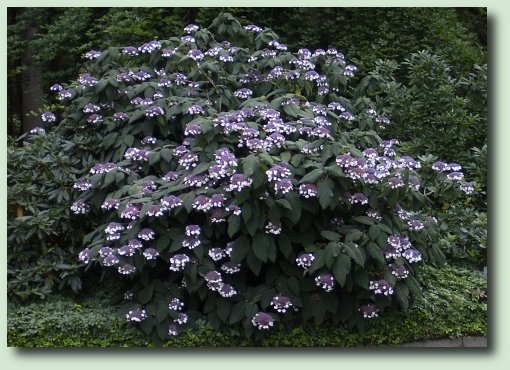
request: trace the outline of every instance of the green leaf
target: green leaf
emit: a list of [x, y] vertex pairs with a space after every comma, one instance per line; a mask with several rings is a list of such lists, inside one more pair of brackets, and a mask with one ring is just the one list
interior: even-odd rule
[[246, 225], [249, 222], [252, 216], [252, 210], [250, 204], [247, 202], [245, 202], [242, 207], [242, 211], [241, 214], [243, 219]]
[[156, 322], [159, 323], [160, 323], [165, 320], [168, 316], [169, 310], [167, 305], [165, 304], [159, 304], [156, 313]]
[[359, 223], [367, 225], [374, 225], [374, 221], [375, 222], [372, 218], [365, 216], [356, 216], [358, 217], [353, 217], [353, 220]]
[[262, 264], [262, 262], [256, 257], [252, 251], [251, 251], [247, 254], [246, 259], [246, 261], [248, 266], [253, 273], [257, 276], [259, 275]]
[[141, 304], [145, 304], [149, 303], [152, 299], [154, 291], [154, 287], [153, 285], [149, 285], [144, 288], [138, 293], [138, 299]]
[[231, 215], [228, 220], [228, 228], [227, 232], [230, 238], [231, 238], [239, 231], [240, 227], [241, 217], [236, 215]]
[[344, 178], [346, 177], [345, 175], [339, 166], [335, 164], [334, 164], [324, 168], [328, 174], [332, 175], [334, 177]]
[[332, 272], [335, 277], [336, 281], [340, 284], [339, 285], [343, 287], [346, 281], [346, 278], [350, 270], [350, 260], [346, 255], [342, 254], [340, 254], [337, 258], [334, 265], [332, 269]]
[[318, 196], [320, 205], [321, 205], [322, 209], [326, 209], [330, 205], [331, 201], [333, 198], [333, 189], [334, 185], [331, 179], [325, 179], [324, 181], [320, 182], [318, 186], [317, 191]]
[[292, 251], [292, 244], [290, 240], [287, 235], [284, 234], [279, 237], [279, 246], [280, 250], [285, 257], [288, 259]]
[[231, 311], [229, 322], [229, 324], [234, 324], [240, 321], [245, 318], [246, 303], [243, 301], [236, 303], [233, 307]]
[[322, 231], [321, 234], [323, 237], [329, 241], [333, 241], [335, 242], [339, 240], [340, 239], [340, 235], [337, 233], [330, 231], [324, 230], [326, 231]]
[[247, 237], [241, 237], [235, 242], [230, 258], [232, 262], [237, 263], [242, 262], [250, 250], [250, 244]]
[[168, 163], [170, 163], [172, 159], [173, 155], [172, 156], [172, 151], [168, 148], [162, 148], [160, 152], [161, 152], [161, 157], [164, 160]]
[[302, 178], [299, 182], [300, 184], [305, 183], [314, 183], [323, 175], [324, 171], [323, 169], [318, 168], [311, 171], [311, 172], [302, 177]]
[[363, 235], [364, 234], [363, 232], [359, 230], [352, 229], [347, 231], [346, 230], [345, 242], [352, 241], [356, 241], [360, 239]]
[[241, 160], [243, 169], [243, 171], [246, 177], [250, 177], [254, 173], [256, 169], [258, 169], [260, 165], [259, 158], [254, 154], [250, 154], [250, 155]]
[[299, 296], [300, 294], [300, 288], [298, 279], [294, 277], [289, 277], [291, 278], [287, 279], [287, 286], [291, 293], [292, 292], [294, 295]]
[[115, 142], [119, 136], [119, 133], [117, 132], [112, 132], [106, 135], [105, 136], [103, 140], [103, 146], [105, 149], [109, 149]]
[[348, 242], [343, 244], [346, 254], [354, 260], [359, 266], [363, 267], [365, 262], [365, 256], [364, 256], [362, 251], [359, 246], [351, 242]]
[[385, 259], [383, 253], [379, 247], [374, 243], [372, 242], [368, 242], [365, 247], [368, 254], [370, 256], [382, 264], [386, 263], [385, 262]]
[[216, 312], [218, 316], [222, 322], [227, 322], [228, 319], [230, 314], [230, 304], [227, 300], [223, 299], [218, 299], [216, 303], [217, 310]]
[[269, 254], [269, 238], [268, 236], [264, 234], [259, 233], [255, 235], [254, 236], [252, 240], [252, 250], [256, 257], [262, 262], [267, 262]]
[[279, 199], [275, 201], [284, 208], [290, 210], [292, 210], [291, 204], [285, 199]]
[[148, 336], [150, 335], [154, 327], [154, 321], [152, 317], [149, 317], [145, 319], [140, 323], [140, 329]]
[[374, 225], [370, 226], [368, 233], [369, 238], [373, 241], [377, 240], [380, 234], [381, 229], [377, 226], [379, 225]]

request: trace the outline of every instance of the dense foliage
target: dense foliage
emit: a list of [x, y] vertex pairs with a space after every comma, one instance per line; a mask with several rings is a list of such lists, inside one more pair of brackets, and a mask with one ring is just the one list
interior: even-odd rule
[[[169, 338], [163, 345], [173, 347], [227, 347], [250, 346], [285, 347], [329, 346], [353, 347], [367, 345], [395, 344], [449, 337], [454, 338], [470, 335], [487, 336], [487, 305], [478, 298], [478, 290], [485, 283], [479, 273], [463, 268], [444, 266], [439, 269], [425, 267], [421, 275], [424, 288], [423, 298], [414, 303], [407, 315], [400, 313], [383, 317], [376, 321], [370, 322], [362, 333], [351, 332], [341, 328], [328, 327], [322, 328], [310, 327], [279, 327], [258, 343], [244, 337], [235, 329], [223, 332], [215, 330], [203, 323], [194, 332], [187, 332], [178, 337]], [[149, 339], [120, 319], [106, 297], [94, 293], [76, 302], [66, 299], [52, 300], [17, 308], [9, 307], [7, 324], [8, 334], [8, 346], [25, 347], [145, 347], [154, 345]]]
[[[36, 116], [43, 119], [46, 130], [36, 128], [9, 147], [9, 205], [8, 214], [9, 244], [8, 295], [15, 302], [44, 298], [58, 287], [78, 290], [101, 274], [110, 281], [124, 280], [126, 302], [122, 312], [156, 341], [185, 342], [221, 326], [226, 334], [243, 324], [245, 334], [265, 332], [276, 321], [275, 334], [311, 323], [344, 322], [361, 328], [382, 310], [391, 318], [397, 305], [405, 309], [420, 292], [416, 279], [420, 260], [467, 259], [481, 268], [486, 262], [487, 234], [486, 194], [487, 172], [487, 72], [482, 24], [474, 9], [378, 9], [364, 17], [354, 9], [297, 8], [283, 14], [268, 8], [231, 8], [240, 21], [226, 14], [206, 29], [187, 26], [185, 36], [166, 39], [190, 22], [211, 23], [219, 9], [87, 8], [25, 9], [9, 27], [9, 97], [19, 96], [28, 70], [43, 69], [42, 80], [53, 92]], [[20, 105], [9, 100], [10, 130], [18, 127]], [[90, 275], [84, 276], [76, 261], [84, 233], [98, 227], [84, 238], [86, 249], [79, 254]], [[299, 20], [321, 18], [309, 28], [292, 26]], [[250, 18], [279, 31], [280, 39], [270, 30], [251, 25]], [[166, 337], [189, 327], [196, 329], [173, 339]], [[105, 333], [95, 345], [104, 345], [110, 340]], [[461, 167], [475, 183], [465, 183]], [[347, 52], [354, 66], [332, 44]], [[456, 196], [459, 189], [469, 194], [460, 200]], [[27, 59], [26, 44], [35, 55]], [[92, 61], [82, 66], [83, 54]], [[79, 69], [79, 80], [70, 81]], [[435, 53], [420, 51], [431, 47]]]
[[[357, 71], [336, 48], [310, 50], [303, 48], [291, 54], [272, 31], [253, 25], [242, 26], [232, 15], [222, 14], [207, 30], [189, 24], [185, 36], [148, 42], [140, 46], [111, 47], [104, 51], [91, 50], [85, 55], [91, 60], [75, 85], [51, 87], [68, 107], [58, 130], [65, 137], [100, 143], [95, 151], [75, 145], [67, 149], [70, 156], [98, 159], [73, 186], [83, 193], [70, 209], [83, 216], [93, 209], [107, 211], [101, 226], [85, 237], [86, 248], [79, 255], [83, 262], [97, 261], [131, 278], [125, 307], [127, 320], [139, 322], [142, 330], [157, 341], [176, 334], [192, 319], [204, 318], [215, 328], [242, 322], [248, 336], [256, 329], [268, 330], [277, 318], [269, 309], [284, 315], [277, 320], [321, 323], [325, 320], [360, 325], [363, 318], [374, 318], [393, 301], [407, 309], [410, 296], [419, 294], [414, 264], [422, 260], [440, 261], [444, 257], [434, 241], [439, 237], [437, 219], [420, 211], [426, 202], [419, 174], [422, 162], [398, 153], [399, 140], [382, 140], [376, 132], [390, 126], [390, 119], [377, 111], [374, 102], [363, 96], [348, 100], [348, 81]], [[474, 187], [465, 181], [457, 163], [431, 162], [432, 156], [423, 157], [425, 189], [445, 199], [453, 199], [459, 189], [470, 194]], [[52, 112], [43, 112], [42, 119], [50, 123], [58, 119]]]

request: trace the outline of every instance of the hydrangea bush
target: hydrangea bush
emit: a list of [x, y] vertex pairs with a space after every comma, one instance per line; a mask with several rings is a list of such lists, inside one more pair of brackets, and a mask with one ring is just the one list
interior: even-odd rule
[[[336, 49], [288, 51], [272, 31], [253, 25], [242, 25], [229, 14], [221, 14], [208, 29], [189, 24], [181, 36], [86, 53], [89, 60], [74, 86], [51, 86], [67, 107], [59, 127], [83, 141], [98, 140], [102, 143], [93, 156], [98, 160], [74, 186], [82, 194], [71, 207], [77, 218], [101, 210], [104, 223], [86, 237], [79, 258], [84, 264], [98, 263], [125, 276], [130, 289], [125, 295], [124, 315], [157, 341], [176, 334], [204, 318], [215, 328], [241, 325], [247, 335], [264, 333], [285, 320], [298, 323], [311, 320], [359, 325], [394, 305], [406, 308], [411, 297], [421, 292], [416, 277], [422, 261], [441, 261], [442, 255], [435, 243], [441, 225], [433, 216], [421, 213], [429, 184], [441, 195], [441, 189], [470, 190], [457, 165], [399, 155], [397, 139], [384, 140], [377, 134], [392, 122], [366, 96], [350, 100], [349, 80], [357, 69]], [[45, 121], [57, 117], [45, 113]]]

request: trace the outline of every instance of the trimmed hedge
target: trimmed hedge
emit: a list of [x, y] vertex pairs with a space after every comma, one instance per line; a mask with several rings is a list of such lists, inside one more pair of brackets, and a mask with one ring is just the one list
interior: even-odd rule
[[[165, 342], [164, 346], [173, 347], [236, 347], [240, 346], [283, 347], [349, 347], [388, 344], [394, 344], [443, 338], [453, 338], [470, 335], [487, 335], [487, 306], [479, 297], [479, 289], [484, 287], [486, 283], [480, 273], [469, 268], [446, 265], [440, 268], [424, 267], [422, 283], [424, 287], [423, 297], [415, 302], [407, 314], [397, 312], [369, 322], [363, 332], [352, 332], [341, 328], [321, 327], [308, 327], [280, 328], [270, 333], [258, 343], [241, 335], [241, 331], [232, 330], [228, 332], [215, 330], [201, 322], [195, 330], [186, 332]], [[57, 301], [49, 301], [16, 308], [10, 307], [8, 313], [8, 346], [15, 347], [150, 347], [155, 346], [148, 338], [118, 317], [114, 308], [109, 306], [104, 298], [89, 297], [79, 303], [63, 298]]]

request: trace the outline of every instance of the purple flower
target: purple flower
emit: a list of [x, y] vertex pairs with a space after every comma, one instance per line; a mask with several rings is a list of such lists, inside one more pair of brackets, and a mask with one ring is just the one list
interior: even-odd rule
[[228, 298], [233, 296], [237, 294], [236, 290], [229, 284], [221, 284], [221, 286], [218, 290], [218, 293], [223, 297]]
[[55, 84], [50, 87], [50, 90], [55, 92], [59, 92], [63, 90], [63, 87], [59, 84]]
[[178, 334], [178, 329], [176, 325], [174, 324], [170, 324], [172, 325], [169, 325], [168, 331], [168, 335], [177, 336]]
[[78, 200], [74, 202], [70, 208], [75, 214], [85, 214], [90, 210], [90, 206], [87, 204], [82, 200]]
[[109, 162], [105, 163], [98, 163], [93, 166], [90, 171], [91, 175], [92, 174], [106, 173], [118, 168], [116, 164], [114, 163]]
[[467, 182], [465, 183], [460, 185], [460, 190], [464, 192], [465, 194], [469, 194], [468, 195], [473, 193], [475, 189], [474, 188], [474, 184], [471, 182]]
[[403, 279], [408, 277], [409, 272], [404, 266], [400, 266], [392, 264], [389, 265], [389, 266], [391, 274], [395, 276], [398, 279]]
[[199, 26], [198, 26], [194, 24], [188, 24], [184, 29], [185, 32], [189, 34], [195, 32], [199, 29]]
[[385, 280], [379, 280], [377, 281], [370, 281], [369, 285], [369, 289], [374, 291], [375, 294], [381, 294], [387, 296], [392, 295], [393, 293], [393, 289], [389, 283]]
[[188, 53], [188, 57], [198, 62], [202, 60], [204, 57], [204, 55], [200, 50], [196, 49], [190, 49]]
[[103, 265], [108, 267], [113, 266], [119, 263], [120, 261], [118, 257], [114, 255], [109, 255], [103, 259]]
[[387, 182], [390, 187], [390, 188], [394, 189], [399, 188], [404, 186], [404, 184], [402, 180], [400, 178], [396, 177], [392, 177], [387, 179]]
[[379, 309], [373, 304], [369, 303], [360, 307], [359, 310], [363, 315], [364, 318], [373, 318], [378, 317], [378, 315]]
[[143, 251], [142, 255], [148, 260], [151, 260], [156, 259], [157, 256], [159, 256], [159, 252], [156, 249], [152, 248], [147, 248]]
[[38, 127], [36, 127], [32, 129], [29, 132], [29, 133], [34, 135], [39, 134], [44, 134], [45, 132], [44, 128]]
[[179, 313], [176, 319], [174, 319], [174, 322], [176, 322], [181, 325], [187, 323], [188, 319], [188, 316], [184, 313]]
[[110, 234], [120, 231], [124, 230], [125, 228], [122, 224], [114, 222], [112, 222], [108, 224], [108, 225], [105, 229], [105, 233]]
[[256, 328], [261, 329], [268, 329], [272, 326], [274, 325], [274, 320], [272, 316], [266, 313], [262, 312], [257, 312], [252, 319], [252, 323]]
[[316, 277], [315, 280], [317, 286], [322, 288], [323, 289], [327, 292], [331, 292], [333, 290], [334, 286], [334, 278], [332, 274], [323, 274]]
[[263, 29], [255, 25], [252, 24], [242, 27], [246, 30], [251, 32], [258, 33], [263, 31]]
[[170, 258], [170, 270], [174, 271], [178, 271], [183, 270], [186, 264], [190, 262], [190, 258], [187, 255], [183, 254], [177, 254]]
[[183, 247], [187, 248], [191, 250], [199, 246], [201, 243], [200, 239], [196, 237], [193, 237], [185, 239], [182, 242]]
[[205, 113], [203, 109], [200, 105], [193, 105], [189, 107], [187, 111], [188, 114], [193, 114], [197, 115], [199, 114], [203, 114]]
[[122, 54], [128, 55], [131, 56], [137, 56], [138, 54], [138, 49], [132, 46], [127, 46], [129, 47], [124, 47], [122, 50]]
[[103, 122], [103, 116], [98, 114], [91, 114], [87, 119], [88, 122], [91, 123], [96, 123]]
[[290, 301], [289, 297], [288, 297], [280, 295], [274, 297], [270, 303], [271, 306], [277, 311], [281, 313], [285, 313], [287, 309], [291, 307], [292, 305], [291, 301]]
[[289, 178], [291, 176], [291, 172], [287, 165], [282, 163], [281, 165], [276, 165], [272, 167], [268, 170], [266, 172], [267, 177], [270, 182], [274, 182]]
[[299, 71], [295, 70], [289, 70], [286, 75], [285, 78], [288, 80], [293, 80], [298, 79], [300, 75]]
[[265, 228], [266, 229], [266, 233], [275, 235], [279, 235], [280, 234], [282, 230], [282, 226], [281, 223], [275, 224], [275, 225], [270, 222], [269, 221]]
[[133, 256], [136, 252], [136, 248], [129, 244], [128, 244], [121, 246], [118, 250], [118, 254], [122, 256], [129, 256], [127, 257]]
[[130, 321], [140, 322], [144, 320], [144, 319], [148, 317], [145, 310], [141, 309], [137, 309], [135, 310], [130, 310], [126, 315], [127, 320]]
[[410, 169], [417, 169], [421, 168], [421, 163], [408, 156], [404, 156], [399, 160], [400, 166], [401, 167], [406, 167]]
[[114, 121], [119, 122], [127, 120], [128, 116], [126, 113], [122, 112], [115, 112], [112, 117]]
[[154, 40], [140, 46], [140, 47], [137, 49], [143, 53], [152, 53], [152, 52], [160, 49], [161, 48], [161, 44], [158, 40]]
[[92, 188], [92, 183], [90, 180], [86, 179], [82, 180], [80, 180], [76, 182], [72, 187], [81, 191], [86, 191]]
[[85, 52], [85, 57], [90, 60], [96, 59], [100, 57], [101, 53], [100, 51], [95, 50], [91, 50], [86, 53]]
[[340, 118], [342, 118], [348, 121], [351, 121], [355, 119], [355, 117], [352, 113], [345, 111], [340, 114]]
[[460, 181], [464, 179], [464, 176], [462, 172], [452, 172], [448, 174], [447, 177], [449, 180]]
[[281, 193], [281, 194], [285, 194], [292, 190], [294, 188], [290, 179], [283, 179], [276, 182], [274, 187], [275, 191], [276, 194]]
[[108, 211], [112, 209], [119, 209], [120, 201], [116, 200], [118, 199], [107, 198], [101, 205], [101, 209]]
[[54, 113], [50, 112], [46, 112], [42, 114], [41, 117], [44, 122], [54, 122], [56, 121], [56, 117]]
[[223, 249], [219, 248], [213, 248], [208, 251], [208, 255], [214, 260], [212, 261], [218, 261], [222, 259], [225, 255]]
[[455, 163], [449, 163], [448, 166], [449, 169], [453, 171], [459, 171], [461, 170], [461, 166], [459, 164]]
[[445, 171], [450, 170], [450, 168], [446, 163], [439, 161], [437, 162], [436, 162], [432, 165], [432, 169], [438, 171]]
[[209, 211], [213, 206], [210, 198], [204, 195], [200, 195], [193, 201], [192, 205], [193, 209], [200, 211], [205, 212]]
[[67, 89], [60, 91], [58, 94], [58, 99], [61, 100], [61, 101], [72, 97], [72, 94], [70, 90], [68, 89]]
[[178, 197], [173, 195], [171, 195], [161, 199], [161, 204], [164, 209], [172, 209], [183, 205], [183, 204], [182, 200]]
[[356, 193], [350, 197], [348, 199], [351, 204], [356, 204], [358, 203], [362, 205], [364, 204], [368, 204], [368, 198], [362, 193], [358, 193], [360, 192]]
[[235, 96], [242, 99], [248, 99], [252, 97], [253, 91], [249, 89], [245, 88], [242, 88], [235, 91], [234, 92], [234, 96]]
[[200, 226], [196, 225], [189, 225], [187, 226], [186, 227], [185, 233], [187, 237], [195, 236], [199, 236], [201, 232], [201, 230]]
[[408, 260], [408, 262], [412, 263], [414, 262], [418, 262], [422, 260], [422, 256], [420, 252], [415, 249], [411, 248], [405, 250], [402, 254], [403, 257]]
[[202, 131], [199, 125], [190, 123], [186, 126], [184, 133], [187, 136], [194, 136], [198, 135], [202, 133]]
[[305, 184], [300, 185], [299, 190], [300, 195], [304, 197], [305, 198], [309, 198], [316, 197], [317, 195], [317, 188], [315, 184], [303, 183]]
[[296, 261], [297, 265], [306, 269], [310, 267], [315, 258], [313, 254], [311, 253], [304, 253], [306, 254], [302, 254], [296, 258]]
[[184, 306], [184, 304], [180, 299], [176, 298], [172, 298], [168, 306], [168, 307], [170, 310], [181, 311]]
[[162, 178], [163, 180], [168, 181], [174, 181], [178, 178], [178, 174], [177, 173], [173, 171], [168, 171]]
[[221, 268], [224, 272], [228, 274], [232, 274], [236, 273], [240, 271], [241, 264], [232, 262], [225, 262], [221, 267]]
[[136, 270], [137, 269], [133, 266], [127, 263], [124, 266], [120, 267], [118, 267], [118, 271], [120, 274], [127, 275], [134, 274]]
[[90, 74], [86, 73], [79, 75], [78, 81], [82, 84], [82, 85], [92, 87], [90, 86], [95, 86], [98, 82], [97, 78], [90, 76]]
[[189, 153], [184, 154], [178, 161], [181, 166], [188, 170], [191, 168], [196, 167], [199, 158], [197, 154], [189, 152]]
[[146, 113], [145, 111], [146, 116], [151, 117], [157, 116], [164, 115], [165, 112], [164, 112], [163, 108], [162, 108], [158, 106], [151, 106], [147, 108]]
[[121, 214], [121, 218], [125, 218], [133, 220], [135, 220], [139, 217], [140, 211], [140, 206], [136, 204], [132, 205], [133, 204], [128, 204], [128, 206], [123, 210]]
[[141, 143], [144, 144], [148, 145], [149, 144], [155, 144], [157, 141], [158, 140], [154, 137], [151, 136], [147, 136], [142, 139]]
[[217, 283], [222, 282], [222, 278], [220, 273], [216, 271], [209, 271], [209, 272], [205, 274], [204, 279], [209, 283]]
[[155, 236], [155, 232], [152, 229], [148, 228], [143, 228], [138, 234], [138, 238], [143, 239], [141, 240], [148, 241], [153, 240]]
[[91, 256], [90, 249], [88, 248], [86, 248], [79, 252], [78, 259], [83, 263], [87, 263], [91, 261]]
[[424, 227], [423, 223], [421, 221], [417, 220], [412, 220], [408, 221], [409, 230], [417, 231], [422, 230]]

